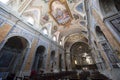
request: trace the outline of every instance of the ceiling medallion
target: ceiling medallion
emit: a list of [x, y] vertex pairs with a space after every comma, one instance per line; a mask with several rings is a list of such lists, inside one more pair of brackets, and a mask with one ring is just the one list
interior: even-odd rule
[[72, 16], [70, 10], [66, 1], [67, 0], [51, 0], [50, 4], [49, 5], [49, 13], [55, 21], [56, 23], [57, 21], [58, 25], [67, 26], [69, 26], [71, 22], [72, 18]]

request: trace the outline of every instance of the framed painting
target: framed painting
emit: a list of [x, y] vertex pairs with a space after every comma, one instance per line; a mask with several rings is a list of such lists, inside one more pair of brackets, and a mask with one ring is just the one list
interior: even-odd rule
[[49, 13], [58, 24], [59, 25], [68, 26], [66, 25], [70, 24], [71, 20], [72, 20], [72, 16], [70, 10], [66, 1], [67, 0], [51, 0], [49, 6], [50, 10], [49, 8]]

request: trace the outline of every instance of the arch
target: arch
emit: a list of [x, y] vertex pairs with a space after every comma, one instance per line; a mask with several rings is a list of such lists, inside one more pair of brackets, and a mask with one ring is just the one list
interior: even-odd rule
[[[76, 45], [81, 46], [81, 50], [84, 50], [85, 52], [90, 52], [90, 48], [89, 48], [89, 45], [86, 43], [85, 42], [76, 42], [71, 45], [71, 47], [70, 47], [70, 51], [72, 51], [73, 48], [77, 47]], [[84, 46], [83, 48], [82, 46]], [[82, 53], [83, 51], [81, 51]], [[80, 52], [80, 51], [79, 52]]]
[[43, 63], [45, 57], [44, 57], [46, 49], [43, 45], [40, 45], [37, 49], [35, 55], [34, 63], [32, 69], [39, 73], [42, 71], [44, 71], [45, 67], [44, 61]]
[[50, 60], [51, 68], [51, 72], [53, 72], [54, 66], [56, 64], [55, 59], [55, 50], [53, 50], [52, 52], [51, 50]]
[[86, 39], [87, 42], [88, 40], [88, 39], [80, 30], [79, 32], [68, 34], [70, 35], [65, 36], [65, 38], [64, 42], [66, 42], [69, 38], [70, 36], [79, 35], [80, 35]]
[[69, 46], [68, 51], [71, 51], [71, 47], [76, 43], [84, 43], [88, 45], [89, 47], [88, 43], [80, 40], [78, 41], [77, 41], [73, 43]]
[[62, 67], [63, 63], [62, 54], [59, 54], [59, 70], [62, 71]]
[[54, 59], [55, 55], [55, 51], [53, 51], [55, 50], [51, 51], [51, 59]]
[[[88, 39], [86, 38], [86, 36], [84, 36], [84, 34], [81, 33], [74, 33], [74, 34], [69, 35], [64, 38], [64, 48], [66, 48], [66, 44], [67, 46], [69, 45], [70, 47], [69, 48], [71, 47], [71, 44], [75, 43], [75, 42], [84, 42], [87, 43], [88, 42]], [[71, 39], [74, 39], [74, 41], [72, 41], [72, 43], [70, 44], [69, 42], [71, 42], [71, 41], [69, 41], [69, 38], [71, 40]], [[79, 36], [78, 38], [74, 39], [75, 36]], [[70, 49], [67, 49], [70, 50]], [[68, 44], [68, 45], [67, 45]]]
[[8, 37], [6, 37], [4, 43], [6, 43], [8, 39], [16, 36], [22, 37], [27, 40], [28, 44], [28, 48], [31, 48], [31, 43], [30, 39], [27, 38], [29, 37], [23, 36], [25, 35], [11, 33], [11, 34], [8, 35]]
[[3, 47], [0, 51], [0, 72], [9, 72], [10, 74], [13, 73], [17, 75], [20, 71], [23, 63], [24, 62], [27, 51], [28, 45], [29, 47], [29, 42], [24, 38], [20, 36], [15, 36], [8, 38], [4, 45], [3, 46]]
[[[68, 29], [67, 28], [62, 31], [60, 31], [59, 40], [63, 37], [65, 36], [66, 37], [72, 34], [76, 34], [79, 33], [79, 34], [83, 32], [81, 32], [83, 28], [81, 27], [72, 27]], [[82, 28], [82, 29], [81, 30], [81, 28]], [[66, 34], [66, 32], [67, 32], [67, 33]]]
[[[71, 47], [70, 49], [71, 61], [72, 62], [72, 67], [73, 69], [81, 69], [83, 66], [90, 67], [86, 65], [93, 65], [95, 63], [93, 62], [92, 55], [90, 53], [91, 53], [91, 51], [89, 47], [89, 45], [83, 42], [75, 42]], [[79, 66], [77, 67], [77, 66]], [[78, 68], [78, 67], [80, 67]]]
[[102, 35], [103, 35], [103, 33], [98, 25], [97, 27], [96, 25], [95, 30], [95, 31], [98, 37]]

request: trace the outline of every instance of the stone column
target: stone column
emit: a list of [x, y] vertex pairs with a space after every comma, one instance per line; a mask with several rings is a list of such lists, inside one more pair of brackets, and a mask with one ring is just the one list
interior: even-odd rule
[[6, 41], [4, 40], [6, 36], [7, 36], [10, 31], [12, 27], [8, 24], [6, 24], [8, 23], [4, 24], [1, 26], [0, 27], [0, 51], [2, 47], [3, 47], [7, 40]]
[[26, 76], [29, 76], [31, 72], [32, 67], [35, 55], [36, 48], [38, 40], [39, 39], [34, 39], [33, 41], [30, 49], [28, 49], [29, 51], [28, 50], [29, 53], [26, 58], [23, 64], [22, 70], [22, 74]]
[[57, 47], [56, 51], [57, 50], [55, 54], [55, 61], [56, 63], [55, 62], [54, 67], [53, 71], [55, 72], [59, 72], [59, 53], [60, 55], [59, 50]]
[[66, 63], [68, 71], [71, 71], [72, 69], [72, 64], [71, 59], [70, 52], [66, 52]]
[[66, 55], [63, 51], [62, 54], [62, 71], [66, 71]]
[[51, 43], [49, 43], [47, 51], [46, 62], [46, 72], [45, 70], [46, 73], [50, 72], [50, 68], [51, 70], [50, 66], [50, 62], [51, 50]]

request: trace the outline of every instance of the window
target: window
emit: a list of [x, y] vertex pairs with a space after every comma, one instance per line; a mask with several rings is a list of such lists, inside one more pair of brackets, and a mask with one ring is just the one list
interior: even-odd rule
[[62, 45], [62, 41], [60, 41], [60, 45]]
[[9, 0], [0, 0], [0, 2], [1, 2], [5, 4], [7, 4]]
[[43, 29], [43, 34], [48, 35], [48, 32], [46, 28]]
[[81, 26], [86, 26], [86, 22], [85, 21], [81, 21], [79, 22]]
[[77, 64], [77, 60], [75, 60], [75, 64]]
[[34, 19], [31, 17], [27, 17], [27, 22], [32, 25], [34, 25]]
[[56, 41], [56, 36], [53, 36], [53, 41]]

